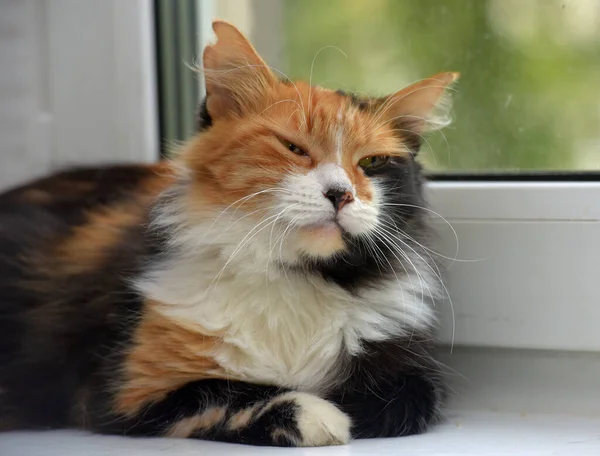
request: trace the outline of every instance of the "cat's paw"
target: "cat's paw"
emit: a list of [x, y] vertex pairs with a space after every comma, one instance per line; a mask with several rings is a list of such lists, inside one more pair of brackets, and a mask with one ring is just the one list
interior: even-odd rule
[[333, 404], [312, 394], [297, 392], [288, 392], [273, 399], [264, 407], [265, 413], [273, 412], [280, 417], [272, 421], [271, 436], [275, 445], [287, 445], [308, 447], [317, 446], [342, 445], [349, 442], [351, 435], [351, 421], [349, 417]]

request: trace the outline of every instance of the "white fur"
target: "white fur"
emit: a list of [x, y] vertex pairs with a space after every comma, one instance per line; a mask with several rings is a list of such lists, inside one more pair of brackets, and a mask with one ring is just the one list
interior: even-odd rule
[[344, 206], [338, 215], [338, 221], [345, 230], [351, 234], [356, 236], [370, 233], [378, 226], [379, 204], [376, 200], [370, 204], [363, 203], [360, 199], [355, 197], [353, 202]]
[[370, 204], [366, 204], [356, 197], [356, 191], [344, 169], [340, 166], [330, 163], [319, 166], [305, 174], [291, 174], [283, 181], [282, 188], [286, 191], [279, 196], [278, 209], [286, 211], [283, 220], [293, 220], [296, 225], [301, 226], [318, 225], [336, 220], [336, 212], [331, 203], [324, 195], [329, 189], [337, 189], [351, 192], [354, 198], [353, 202], [344, 206], [337, 216], [337, 221], [345, 230], [354, 235], [365, 234], [371, 231], [376, 224], [379, 211], [379, 204], [377, 199]]
[[298, 408], [296, 422], [301, 436], [299, 441], [292, 435], [287, 436], [294, 440], [295, 445], [307, 447], [337, 445], [347, 444], [350, 439], [351, 419], [333, 404], [314, 395], [300, 392], [290, 392], [277, 397], [268, 403], [261, 412], [261, 414], [267, 411], [271, 406], [281, 402], [292, 401]]
[[452, 122], [451, 110], [452, 106], [452, 97], [450, 92], [447, 89], [441, 96], [432, 110], [428, 113], [426, 122], [423, 126], [423, 131], [440, 130], [450, 125]]
[[[185, 240], [186, 254], [174, 256], [153, 269], [135, 285], [149, 298], [165, 303], [159, 312], [191, 328], [196, 326], [223, 333], [224, 347], [213, 355], [232, 377], [254, 382], [275, 384], [316, 392], [326, 387], [340, 351], [356, 353], [361, 351], [360, 340], [383, 340], [394, 335], [408, 335], [415, 329], [427, 328], [432, 323], [432, 311], [422, 298], [428, 296], [428, 291], [422, 292], [421, 279], [414, 274], [379, 285], [376, 289], [368, 289], [358, 295], [353, 295], [322, 279], [279, 269], [273, 264], [280, 258], [293, 258], [295, 253], [290, 243], [285, 242], [280, 246], [274, 242], [283, 230], [275, 226], [257, 230], [246, 245], [235, 253], [240, 242], [257, 225], [247, 217], [242, 220], [228, 212], [218, 219], [180, 231], [178, 241]], [[195, 245], [188, 242], [195, 237]]]
[[[341, 167], [331, 164], [318, 167], [309, 173], [288, 176], [283, 186], [286, 191], [272, 193], [276, 208], [261, 215], [244, 212], [242, 207], [231, 207], [220, 213], [191, 214], [178, 204], [177, 194], [185, 189], [185, 179], [166, 196], [167, 203], [158, 206], [154, 218], [154, 227], [171, 232], [170, 253], [137, 281], [136, 286], [146, 297], [165, 304], [158, 311], [190, 328], [198, 327], [223, 334], [224, 344], [212, 355], [231, 377], [249, 381], [298, 388], [303, 391], [316, 392], [328, 387], [335, 376], [335, 365], [342, 350], [354, 354], [361, 352], [361, 340], [380, 341], [393, 336], [408, 336], [415, 330], [428, 328], [433, 323], [433, 313], [426, 300], [436, 293], [434, 277], [420, 258], [408, 251], [415, 268], [387, 281], [353, 294], [317, 276], [279, 268], [282, 263], [292, 265], [299, 262], [298, 227], [332, 221], [336, 215], [331, 203], [323, 195], [324, 190], [331, 187], [352, 188], [349, 179]], [[339, 224], [355, 235], [366, 235], [377, 226], [380, 188], [375, 186], [376, 197], [371, 205], [357, 199], [343, 208], [338, 217]]]
[[324, 192], [332, 188], [354, 192], [354, 188], [346, 172], [342, 166], [330, 163], [326, 163], [318, 166], [313, 170], [304, 175], [311, 179], [315, 179], [321, 186], [323, 192]]

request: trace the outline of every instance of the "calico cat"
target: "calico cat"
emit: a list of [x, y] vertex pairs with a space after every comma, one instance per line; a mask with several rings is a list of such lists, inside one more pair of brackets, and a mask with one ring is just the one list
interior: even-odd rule
[[444, 382], [431, 355], [434, 324], [433, 302], [440, 294], [441, 282], [427, 249], [429, 234], [420, 167], [415, 159], [423, 132], [447, 120], [434, 115], [457, 74], [444, 72], [384, 98], [365, 98], [285, 80], [263, 62], [246, 38], [233, 25], [215, 20], [216, 43], [205, 48], [203, 58], [207, 95], [199, 110], [199, 133], [171, 160], [151, 165], [121, 165], [63, 171], [0, 195], [0, 430], [76, 427], [100, 433], [209, 439], [257, 445], [306, 446], [345, 444], [352, 438], [389, 437], [421, 433], [438, 419], [445, 394]]

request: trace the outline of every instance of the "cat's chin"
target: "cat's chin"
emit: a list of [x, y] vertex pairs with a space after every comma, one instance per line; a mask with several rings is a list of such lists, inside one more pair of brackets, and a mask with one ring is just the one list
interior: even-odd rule
[[313, 257], [322, 258], [328, 258], [346, 249], [345, 243], [343, 239], [341, 227], [334, 221], [303, 226], [298, 229], [298, 238], [299, 248], [303, 253]]

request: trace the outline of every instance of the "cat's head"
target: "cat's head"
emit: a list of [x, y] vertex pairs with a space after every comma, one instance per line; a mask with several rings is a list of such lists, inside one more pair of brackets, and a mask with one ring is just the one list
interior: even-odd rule
[[366, 98], [291, 81], [264, 62], [244, 36], [234, 26], [217, 20], [213, 25], [218, 40], [204, 50], [203, 67], [207, 96], [201, 110], [202, 131], [188, 145], [179, 158], [189, 177], [185, 210], [190, 216], [187, 223], [202, 225], [196, 235], [206, 236], [207, 219], [213, 232], [207, 234], [212, 243], [231, 243], [236, 248], [253, 248], [270, 253], [269, 258], [292, 265], [307, 263], [327, 268], [337, 261], [363, 262], [377, 255], [381, 244], [399, 244], [397, 237], [420, 237], [414, 230], [420, 229], [418, 206], [422, 205], [420, 190], [420, 169], [415, 160], [423, 132], [446, 123], [447, 106], [441, 106], [448, 88], [457, 78], [457, 73], [441, 73], [383, 98]]

